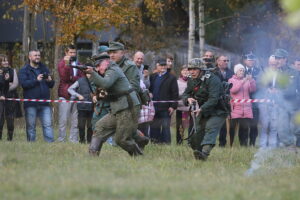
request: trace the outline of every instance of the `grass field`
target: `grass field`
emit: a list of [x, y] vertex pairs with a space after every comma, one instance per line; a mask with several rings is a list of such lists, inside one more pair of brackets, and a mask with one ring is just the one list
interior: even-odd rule
[[39, 140], [35, 143], [26, 143], [24, 131], [19, 129], [13, 142], [0, 141], [0, 200], [20, 199], [24, 200], [47, 199], [90, 199], [227, 199], [236, 199], [291, 200], [300, 198], [300, 156], [291, 150], [279, 149], [273, 152], [274, 156], [264, 160], [262, 165], [253, 176], [247, 177], [245, 174], [257, 149], [253, 148], [241, 148], [237, 146], [223, 149], [216, 147], [207, 162], [193, 160], [192, 152], [187, 145], [178, 146], [174, 145], [166, 146], [148, 145], [145, 150], [145, 155], [137, 158], [132, 158], [119, 148], [105, 145], [99, 158], [89, 157], [87, 153], [88, 145], [65, 143], [58, 143], [48, 144], [43, 142], [39, 132]]

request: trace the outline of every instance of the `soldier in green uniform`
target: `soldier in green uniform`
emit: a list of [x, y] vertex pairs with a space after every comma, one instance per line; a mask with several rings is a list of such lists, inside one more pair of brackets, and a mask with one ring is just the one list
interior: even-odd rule
[[[132, 88], [136, 91], [138, 95], [141, 93], [140, 80], [139, 70], [138, 69], [134, 62], [129, 59], [125, 56], [124, 46], [122, 43], [116, 42], [109, 42], [109, 46], [108, 50], [107, 50], [111, 60], [117, 63], [124, 73], [130, 83]], [[138, 133], [136, 129], [133, 133], [133, 138], [138, 145], [142, 148], [149, 143], [149, 139], [146, 137], [139, 134]], [[135, 115], [139, 116], [140, 110], [141, 109], [137, 110], [136, 111]]]
[[195, 132], [191, 135], [190, 142], [191, 147], [194, 151], [194, 155], [196, 159], [201, 160], [206, 160], [210, 153], [216, 142], [216, 139], [223, 124], [228, 114], [227, 110], [221, 105], [220, 98], [223, 92], [223, 88], [222, 84], [220, 80], [203, 62], [201, 58], [195, 58], [189, 62], [188, 67], [191, 74], [191, 79], [188, 80], [187, 87], [182, 96], [183, 100], [186, 105], [191, 105], [197, 102], [199, 109], [194, 110], [192, 114], [196, 115], [194, 127]]
[[107, 114], [96, 123], [95, 131], [92, 138], [89, 149], [89, 153], [92, 155], [99, 155], [101, 148], [103, 144], [108, 138], [114, 134], [114, 139], [117, 145], [118, 145], [126, 151], [132, 156], [142, 155], [142, 152], [138, 146], [132, 138], [132, 134], [137, 128], [137, 124], [138, 116], [134, 113], [140, 109], [140, 104], [136, 92], [132, 88], [129, 82], [120, 67], [113, 62], [108, 59], [105, 59], [95, 63], [95, 65], [106, 65], [107, 68], [104, 77], [100, 76], [97, 72], [94, 71], [92, 67], [88, 67], [88, 69], [84, 71], [91, 74], [91, 80], [97, 87], [102, 88], [106, 90], [108, 94], [107, 98], [110, 104], [110, 113]]

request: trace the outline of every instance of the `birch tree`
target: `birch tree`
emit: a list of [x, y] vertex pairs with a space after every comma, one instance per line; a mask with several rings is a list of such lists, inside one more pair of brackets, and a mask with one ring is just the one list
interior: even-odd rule
[[205, 33], [204, 16], [204, 0], [199, 0], [198, 2], [199, 18], [199, 49], [200, 57], [202, 57], [204, 53], [205, 37]]
[[195, 35], [195, 5], [194, 0], [189, 0], [189, 27], [188, 50], [188, 61], [189, 61], [193, 58], [194, 54]]

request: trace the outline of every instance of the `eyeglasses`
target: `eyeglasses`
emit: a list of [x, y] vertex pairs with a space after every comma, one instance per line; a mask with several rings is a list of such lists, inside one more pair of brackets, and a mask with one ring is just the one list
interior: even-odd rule
[[229, 60], [220, 60], [224, 62], [229, 62]]
[[256, 58], [254, 54], [246, 54], [244, 57], [244, 59], [249, 60], [255, 60]]

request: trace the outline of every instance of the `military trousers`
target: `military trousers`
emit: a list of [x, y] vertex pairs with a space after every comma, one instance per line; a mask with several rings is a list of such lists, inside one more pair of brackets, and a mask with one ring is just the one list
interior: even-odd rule
[[110, 136], [114, 135], [114, 139], [117, 145], [118, 145], [126, 151], [130, 153], [135, 152], [136, 150], [136, 144], [132, 137], [132, 133], [137, 130], [138, 122], [134, 112], [135, 109], [139, 109], [139, 106], [136, 106], [132, 109], [126, 109], [115, 114], [109, 113], [107, 114], [96, 123], [95, 127], [95, 131], [93, 135], [93, 138], [100, 140], [100, 145], [99, 152], [102, 145]]
[[225, 122], [226, 116], [218, 116], [202, 117], [201, 114], [195, 119], [195, 124], [196, 132], [191, 136], [190, 141], [190, 145], [193, 150], [196, 150], [201, 151], [203, 145], [215, 145], [217, 137], [224, 122]]

